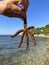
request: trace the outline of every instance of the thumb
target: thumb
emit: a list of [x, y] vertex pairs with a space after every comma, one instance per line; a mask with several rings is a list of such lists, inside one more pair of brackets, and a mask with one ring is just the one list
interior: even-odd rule
[[18, 4], [21, 4], [21, 1], [19, 1]]

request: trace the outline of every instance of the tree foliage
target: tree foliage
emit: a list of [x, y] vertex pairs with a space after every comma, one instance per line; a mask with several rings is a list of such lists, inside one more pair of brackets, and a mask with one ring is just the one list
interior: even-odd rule
[[33, 30], [34, 34], [49, 34], [49, 25], [48, 23], [45, 27], [37, 28], [36, 28]]

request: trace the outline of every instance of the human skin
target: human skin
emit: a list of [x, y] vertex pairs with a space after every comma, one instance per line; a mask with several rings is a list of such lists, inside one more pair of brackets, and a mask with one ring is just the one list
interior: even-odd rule
[[22, 0], [21, 4], [23, 5], [25, 11], [26, 13], [29, 5], [29, 0]]
[[15, 2], [17, 1], [19, 5], [20, 4], [22, 4], [23, 8], [24, 6], [25, 13], [27, 11], [29, 4], [29, 0], [12, 0], [12, 1], [16, 1], [12, 3], [18, 4]]
[[10, 1], [15, 4], [17, 5], [22, 4], [24, 8], [25, 11], [27, 11], [29, 3], [29, 0], [3, 0], [6, 1]]
[[[12, 14], [11, 17], [14, 17], [14, 15], [15, 15], [15, 17], [26, 18], [26, 11], [27, 11], [28, 5], [25, 5], [25, 3], [24, 0], [4, 0], [0, 2], [0, 14], [4, 14], [4, 15], [10, 16], [10, 14], [8, 15], [4, 12], [11, 13]], [[22, 4], [24, 6], [24, 10], [22, 8], [17, 5]], [[25, 6], [27, 7], [25, 8]], [[26, 2], [26, 3], [28, 3]], [[14, 13], [14, 12], [16, 12]], [[26, 0], [27, 1], [27, 0]], [[10, 11], [10, 12], [9, 11]], [[19, 12], [19, 13], [18, 12]], [[15, 14], [16, 14], [16, 15]]]

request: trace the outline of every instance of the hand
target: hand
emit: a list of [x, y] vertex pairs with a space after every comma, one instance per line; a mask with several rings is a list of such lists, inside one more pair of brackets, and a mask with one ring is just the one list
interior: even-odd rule
[[[11, 1], [9, 3], [9, 0], [4, 0], [3, 3], [0, 2], [1, 5], [2, 3], [2, 10], [0, 5], [0, 10], [2, 13], [0, 14], [2, 14], [9, 17], [18, 17], [22, 19], [26, 18], [26, 13], [22, 8], [17, 5], [14, 4], [13, 2], [14, 2], [16, 1], [14, 0], [13, 1], [12, 3]], [[20, 1], [19, 3], [21, 3]], [[15, 10], [15, 14], [14, 12]]]
[[25, 13], [27, 11], [29, 4], [29, 0], [21, 0], [21, 4], [23, 5]]

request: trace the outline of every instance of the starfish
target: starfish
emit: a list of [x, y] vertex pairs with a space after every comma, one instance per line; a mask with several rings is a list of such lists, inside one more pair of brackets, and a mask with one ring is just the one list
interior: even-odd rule
[[[33, 35], [32, 31], [29, 31], [34, 28], [34, 26], [28, 27], [27, 28], [27, 24], [26, 17], [27, 19], [26, 14], [26, 12], [28, 8], [29, 3], [28, 0], [25, 0], [21, 1], [21, 3], [20, 2], [20, 0], [13, 0], [9, 1], [11, 0], [2, 0], [4, 1], [0, 2], [0, 14], [10, 17], [14, 17], [21, 18], [23, 21], [24, 19], [24, 29], [22, 29], [18, 31], [13, 35], [11, 36], [12, 38], [16, 36], [20, 33], [22, 32], [22, 37], [21, 35], [20, 41], [18, 46], [20, 49], [20, 45], [21, 47], [23, 40], [25, 34], [26, 38], [26, 47], [28, 50], [29, 46], [29, 33], [30, 35], [31, 36], [35, 46], [36, 44], [36, 40], [35, 42], [34, 33]], [[20, 6], [17, 6], [20, 4], [22, 4], [22, 6], [25, 8], [21, 8]], [[19, 1], [19, 3], [19, 4], [17, 2], [18, 1]]]
[[27, 27], [27, 23], [25, 21], [24, 23], [24, 29], [22, 29], [18, 31], [13, 35], [11, 36], [12, 38], [16, 36], [20, 33], [22, 32], [22, 34], [20, 38], [20, 42], [19, 43], [18, 48], [20, 48], [22, 44], [24, 36], [26, 37], [26, 49], [30, 48], [29, 47], [29, 34], [32, 38], [33, 43], [34, 41], [34, 45], [36, 45], [36, 41], [33, 33], [31, 30], [32, 29], [33, 31], [34, 27], [34, 26]]
[[23, 20], [24, 20], [24, 29], [22, 29], [18, 31], [13, 35], [11, 37], [13, 38], [17, 36], [18, 34], [22, 32], [22, 37], [21, 35], [20, 41], [18, 47], [19, 49], [22, 44], [24, 36], [26, 37], [26, 47], [28, 50], [29, 46], [29, 33], [32, 38], [33, 43], [34, 41], [34, 45], [36, 45], [36, 41], [33, 33], [31, 30], [32, 29], [33, 31], [34, 27], [34, 26], [27, 27], [27, 23], [26, 19], [24, 19], [22, 18], [24, 17], [19, 15], [21, 14], [13, 13], [13, 11], [9, 12], [8, 10], [8, 12], [6, 11], [2, 14], [7, 16], [10, 17], [18, 17], [22, 19]]

